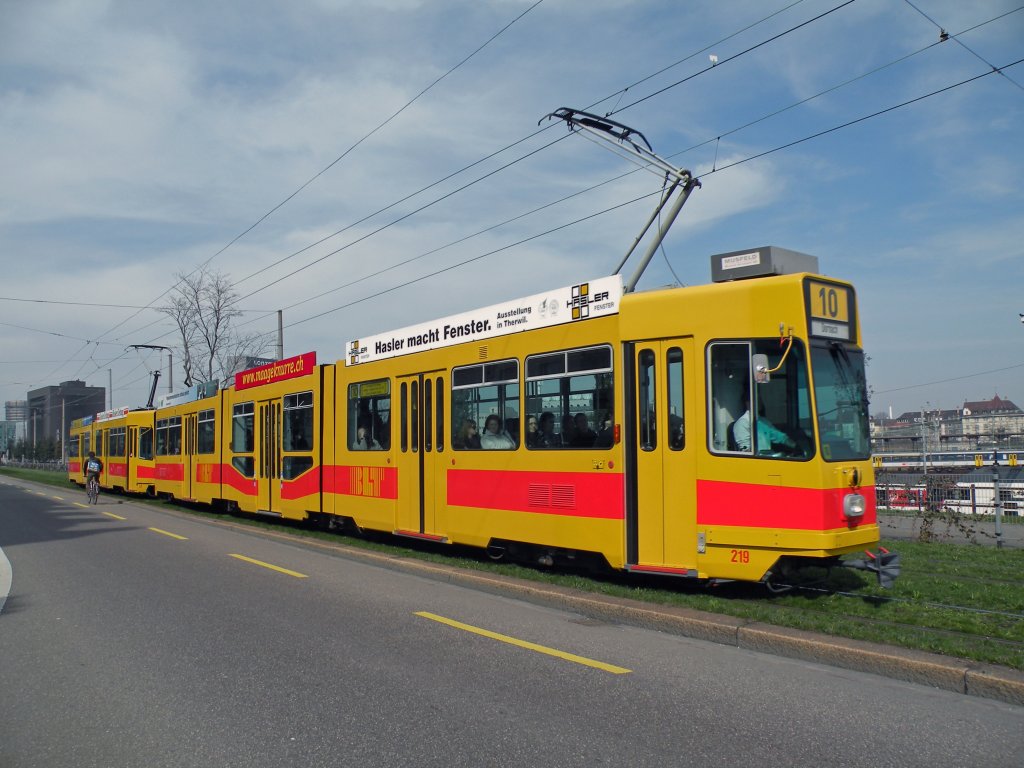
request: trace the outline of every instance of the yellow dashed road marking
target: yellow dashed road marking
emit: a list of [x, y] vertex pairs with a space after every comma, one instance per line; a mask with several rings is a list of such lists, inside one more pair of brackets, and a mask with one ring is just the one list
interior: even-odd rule
[[614, 674], [628, 674], [631, 670], [536, 644], [469, 625], [428, 612], [417, 612], [416, 615], [466, 631], [526, 649], [556, 657], [579, 664], [599, 669]]

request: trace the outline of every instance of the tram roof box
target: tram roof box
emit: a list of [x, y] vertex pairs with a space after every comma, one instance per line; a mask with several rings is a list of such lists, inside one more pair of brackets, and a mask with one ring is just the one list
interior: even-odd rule
[[711, 258], [712, 282], [721, 282], [767, 276], [808, 272], [817, 274], [819, 270], [818, 257], [774, 246], [766, 246], [714, 255]]

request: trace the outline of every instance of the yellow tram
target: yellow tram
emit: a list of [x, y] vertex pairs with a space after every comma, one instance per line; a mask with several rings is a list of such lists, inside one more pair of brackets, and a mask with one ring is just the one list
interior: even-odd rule
[[[606, 278], [351, 343], [348, 357], [337, 364], [338, 476], [369, 479], [334, 489], [332, 513], [369, 528], [530, 557], [544, 564], [597, 554], [613, 568], [705, 579], [779, 579], [788, 567], [832, 558], [877, 543], [864, 368], [853, 287], [800, 269], [817, 261], [776, 247], [716, 256], [714, 285], [622, 294], [619, 278]], [[376, 430], [374, 450], [349, 451], [359, 424]], [[480, 437], [468, 443], [466, 425]]]
[[[868, 428], [867, 394], [854, 287], [818, 274], [816, 259], [772, 246], [713, 257], [711, 285], [625, 293], [619, 276], [602, 278], [352, 342], [337, 363], [317, 364], [314, 352], [238, 373], [231, 387], [148, 412], [155, 444], [151, 486], [154, 492], [255, 513], [339, 523], [406, 537], [486, 548], [493, 557], [510, 556], [547, 564], [596, 560], [616, 569], [689, 578], [778, 582], [803, 564], [827, 564], [879, 541]], [[146, 491], [143, 441], [150, 432], [141, 422], [126, 425], [139, 468], [133, 481], [114, 487], [109, 457], [105, 486]], [[72, 448], [81, 456], [92, 446], [109, 445], [112, 428], [95, 421], [72, 431]]]
[[75, 420], [70, 427], [67, 468], [70, 480], [84, 486], [84, 462], [91, 450], [103, 461], [104, 466], [99, 479], [101, 487], [109, 491], [152, 494], [155, 474], [155, 465], [153, 451], [154, 429], [154, 413], [152, 409], [133, 409], [122, 407]]

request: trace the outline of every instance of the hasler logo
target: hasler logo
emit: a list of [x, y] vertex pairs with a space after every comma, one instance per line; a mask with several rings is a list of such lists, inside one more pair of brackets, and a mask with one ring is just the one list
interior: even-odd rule
[[572, 286], [572, 296], [571, 300], [567, 305], [571, 310], [573, 320], [585, 319], [590, 317], [590, 305], [609, 300], [609, 292], [607, 291], [591, 294], [589, 283]]
[[348, 358], [349, 356], [349, 364], [354, 365], [359, 362], [359, 357], [361, 354], [366, 352], [366, 348], [362, 346], [359, 340], [354, 340], [349, 343]]

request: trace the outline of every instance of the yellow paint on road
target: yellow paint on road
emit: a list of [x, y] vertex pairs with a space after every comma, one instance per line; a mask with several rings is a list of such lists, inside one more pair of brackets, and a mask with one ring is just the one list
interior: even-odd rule
[[182, 536], [154, 527], [150, 527], [148, 530], [170, 537], [179, 540], [187, 540], [187, 537]]
[[101, 513], [107, 516], [118, 520], [125, 521], [127, 518], [108, 512]]
[[78, 502], [73, 502], [74, 505], [83, 508], [89, 508], [90, 506], [89, 504], [85, 504]]
[[230, 554], [229, 556], [237, 559], [288, 575], [298, 578], [309, 578], [304, 574], [254, 559], [238, 554]]
[[417, 612], [416, 615], [463, 630], [519, 647], [556, 657], [579, 664], [599, 669], [614, 674], [628, 674], [631, 670], [536, 644], [466, 624], [427, 612]]

